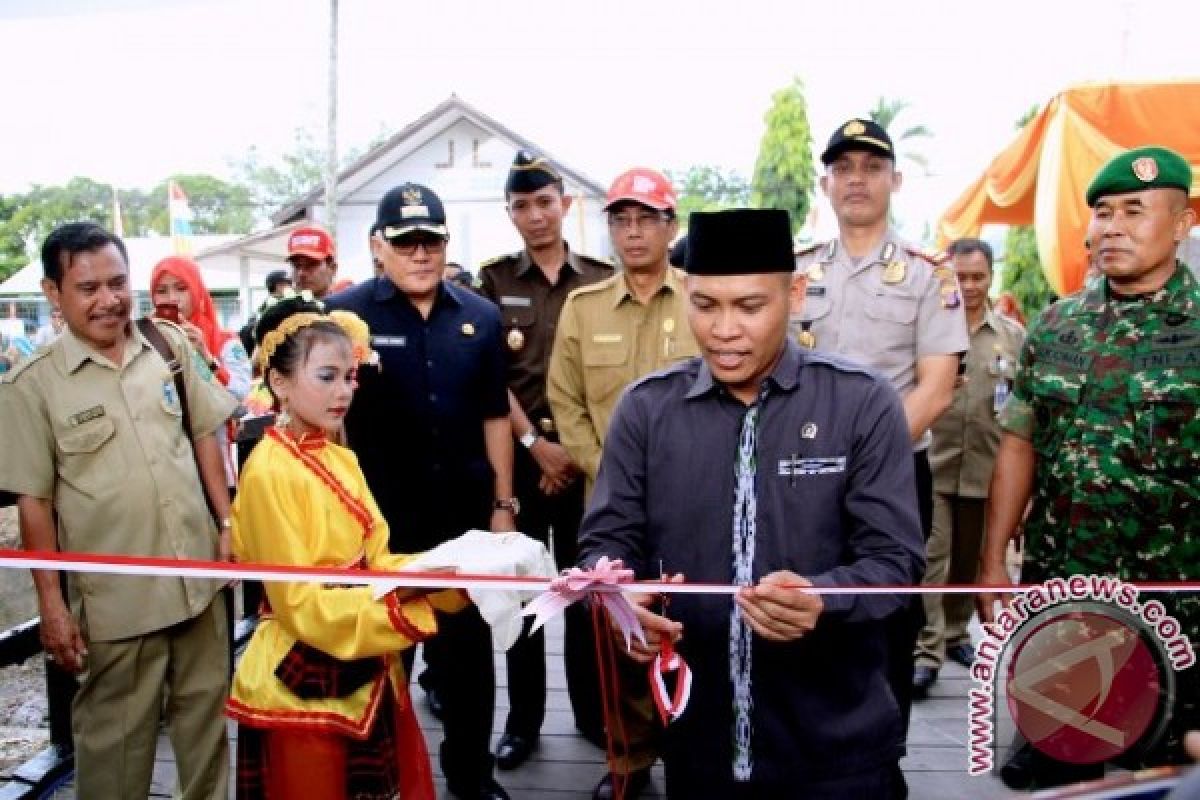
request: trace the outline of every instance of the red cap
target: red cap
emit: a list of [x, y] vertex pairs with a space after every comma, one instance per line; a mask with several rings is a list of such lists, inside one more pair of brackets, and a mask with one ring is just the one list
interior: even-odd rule
[[619, 202], [626, 201], [633, 201], [660, 211], [673, 210], [677, 207], [677, 196], [669, 180], [659, 172], [646, 168], [632, 168], [617, 177], [608, 191], [604, 210], [606, 211]]
[[298, 228], [291, 233], [288, 239], [288, 257], [303, 255], [321, 261], [335, 256], [335, 245], [329, 233], [322, 228], [315, 226], [306, 226]]

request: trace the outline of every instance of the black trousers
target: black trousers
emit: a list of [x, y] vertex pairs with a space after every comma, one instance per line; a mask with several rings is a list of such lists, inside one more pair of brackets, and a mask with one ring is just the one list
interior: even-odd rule
[[[437, 615], [438, 633], [421, 644], [427, 670], [421, 681], [422, 686], [437, 688], [442, 703], [444, 737], [439, 751], [441, 768], [452, 791], [468, 796], [492, 776], [494, 760], [490, 749], [495, 700], [495, 679], [491, 631], [473, 604], [458, 613]], [[487, 529], [490, 516], [490, 488], [485, 494], [476, 487], [466, 487], [461, 496], [445, 503], [429, 500], [407, 520], [396, 522], [390, 520], [392, 553], [418, 552], [455, 537], [472, 528]], [[411, 675], [415, 647], [403, 652], [406, 671]]]
[[[903, 733], [907, 736], [913, 698], [912, 685], [917, 638], [926, 621], [920, 595], [910, 595], [899, 609], [885, 620], [885, 632], [888, 644], [887, 665], [888, 681], [900, 711]], [[916, 492], [923, 539], [928, 542], [932, 529], [933, 505], [933, 485], [931, 469], [926, 450], [913, 453]], [[895, 773], [897, 798], [907, 796], [904, 779], [897, 766]]]
[[[438, 633], [422, 644], [425, 661], [434, 675], [443, 706], [444, 737], [439, 750], [441, 768], [453, 790], [469, 793], [492, 775], [493, 763], [490, 747], [494, 708], [495, 682], [490, 629], [473, 604], [455, 614], [438, 614]], [[406, 670], [411, 673], [416, 648], [408, 648], [403, 654]]]
[[[584, 480], [579, 478], [561, 494], [547, 497], [538, 487], [540, 471], [527, 449], [517, 448], [514, 459], [514, 488], [522, 506], [517, 525], [523, 533], [550, 546], [553, 531], [553, 555], [560, 570], [576, 564], [578, 552], [578, 532], [584, 508]], [[505, 732], [531, 739], [538, 736], [545, 716], [546, 694], [546, 660], [544, 631], [529, 635], [530, 618], [521, 636], [507, 653], [508, 695], [510, 708], [505, 726]], [[569, 607], [564, 614], [564, 666], [568, 692], [577, 727], [585, 733], [599, 737], [603, 735], [602, 711], [598, 692], [599, 680], [590, 616], [584, 604], [578, 603]]]

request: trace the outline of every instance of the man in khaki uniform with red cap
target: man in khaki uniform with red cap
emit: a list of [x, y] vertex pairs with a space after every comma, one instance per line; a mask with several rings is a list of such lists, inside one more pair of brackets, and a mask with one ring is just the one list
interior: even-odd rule
[[334, 242], [330, 234], [320, 226], [310, 225], [295, 229], [288, 237], [288, 253], [287, 260], [292, 267], [295, 287], [297, 291], [310, 290], [317, 299], [323, 299], [332, 293], [337, 271], [336, 250]]
[[[585, 474], [589, 493], [595, 480], [610, 419], [623, 390], [640, 377], [700, 353], [687, 321], [687, 305], [682, 273], [668, 263], [670, 244], [677, 232], [676, 195], [668, 179], [652, 169], [634, 168], [617, 177], [609, 190], [606, 205], [611, 240], [624, 270], [608, 279], [574, 291], [564, 305], [550, 362], [548, 396], [563, 444]], [[625, 780], [625, 798], [636, 797], [644, 788], [657, 755], [655, 714], [644, 671], [621, 659], [622, 723], [628, 750], [617, 754], [594, 796], [603, 800], [614, 795], [614, 781]]]

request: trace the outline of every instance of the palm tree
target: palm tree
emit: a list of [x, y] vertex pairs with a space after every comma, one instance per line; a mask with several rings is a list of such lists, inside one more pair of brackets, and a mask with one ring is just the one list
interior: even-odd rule
[[925, 125], [916, 125], [908, 128], [898, 135], [892, 129], [897, 117], [911, 105], [908, 101], [900, 99], [890, 100], [881, 96], [872, 110], [868, 112], [868, 116], [887, 131], [896, 145], [899, 155], [918, 165], [925, 173], [929, 174], [928, 158], [921, 153], [904, 146], [906, 142], [911, 144], [913, 139], [930, 138], [933, 132]]

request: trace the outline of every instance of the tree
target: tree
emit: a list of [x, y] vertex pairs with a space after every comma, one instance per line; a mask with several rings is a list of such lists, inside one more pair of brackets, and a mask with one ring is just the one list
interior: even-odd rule
[[1013, 294], [1027, 320], [1031, 320], [1047, 305], [1056, 298], [1045, 277], [1038, 253], [1034, 228], [1030, 226], [1011, 226], [1006, 234], [1005, 249], [1001, 279], [1001, 289]]
[[682, 173], [666, 170], [665, 174], [676, 188], [678, 196], [677, 216], [686, 226], [686, 218], [692, 211], [711, 211], [727, 208], [748, 206], [750, 199], [750, 186], [747, 180], [735, 170], [724, 171], [722, 167], [709, 165], [693, 165]]
[[899, 157], [908, 159], [919, 166], [927, 175], [929, 171], [928, 159], [921, 153], [913, 150], [908, 146], [916, 139], [930, 138], [933, 134], [928, 127], [922, 124], [911, 126], [899, 133], [894, 130], [896, 120], [910, 105], [907, 101], [900, 99], [890, 100], [881, 96], [872, 110], [868, 112], [869, 118], [886, 130], [893, 141]]
[[[1005, 239], [1005, 248], [1001, 278], [1001, 289], [1013, 294], [1027, 320], [1031, 320], [1047, 305], [1054, 300], [1055, 296], [1045, 277], [1037, 248], [1035, 230], [1031, 225], [1019, 226], [1010, 226]], [[1025, 127], [1039, 113], [1036, 104], [1017, 120], [1017, 129]]]
[[[265, 162], [257, 148], [252, 145], [246, 156], [239, 159], [230, 159], [229, 164], [238, 183], [248, 188], [253, 203], [259, 216], [266, 217], [315, 188], [323, 188], [326, 163], [325, 151], [318, 143], [310, 130], [297, 127], [294, 131], [292, 148], [273, 163]], [[344, 168], [387, 139], [389, 134], [381, 125], [372, 139], [364, 145], [349, 148], [340, 159], [340, 168]]]
[[180, 174], [163, 181], [151, 190], [148, 205], [152, 212], [147, 223], [147, 228], [166, 235], [170, 233], [167, 197], [167, 185], [170, 180], [175, 181], [187, 195], [189, 208], [192, 212], [191, 229], [194, 234], [245, 234], [253, 230], [256, 214], [251, 190], [244, 185], [228, 182], [210, 175], [196, 174]]
[[64, 187], [49, 187], [34, 185], [27, 193], [5, 197], [0, 205], [0, 273], [4, 278], [26, 265], [44, 238], [59, 224], [82, 219], [92, 219], [107, 225], [111, 222], [112, 193], [110, 187], [83, 177], [75, 177]]
[[808, 121], [802, 81], [796, 76], [789, 85], [773, 94], [771, 107], [765, 116], [766, 130], [761, 141], [752, 181], [751, 202], [753, 206], [785, 209], [791, 212], [793, 232], [799, 231], [806, 221], [810, 210], [815, 179], [812, 151], [811, 131]]
[[[47, 187], [35, 185], [25, 193], [0, 197], [0, 281], [28, 263], [51, 230], [64, 223], [82, 220], [91, 220], [109, 229], [113, 228], [113, 187], [85, 177], [74, 177], [64, 186]], [[209, 175], [179, 175], [174, 177], [188, 196], [193, 215], [192, 230], [197, 234], [220, 233], [244, 234], [252, 230], [255, 215], [249, 189]], [[151, 190], [117, 189], [125, 236], [169, 235], [166, 180]]]

